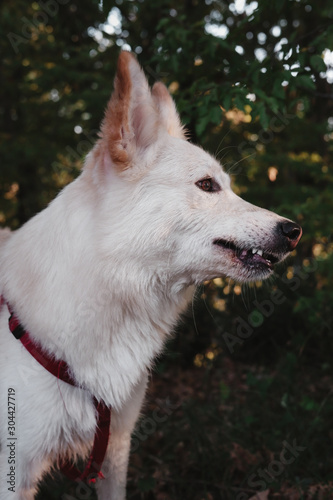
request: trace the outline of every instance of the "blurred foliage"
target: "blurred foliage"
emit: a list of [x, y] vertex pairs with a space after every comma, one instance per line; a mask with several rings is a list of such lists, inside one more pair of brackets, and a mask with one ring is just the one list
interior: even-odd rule
[[[112, 86], [119, 48], [133, 49], [151, 82], [162, 80], [168, 85], [192, 140], [215, 154], [231, 175], [235, 191], [249, 201], [298, 221], [305, 231], [298, 249], [270, 282], [244, 287], [225, 279], [217, 279], [199, 288], [193, 314], [186, 318], [156, 368], [158, 375], [148, 400], [152, 412], [158, 398], [166, 398], [169, 390], [181, 404], [131, 456], [129, 499], [246, 499], [256, 492], [247, 482], [251, 473], [268, 464], [281, 449], [283, 441], [296, 439], [307, 450], [267, 486], [280, 498], [332, 498], [332, 434], [329, 423], [332, 412], [332, 336], [333, 266], [331, 231], [333, 224], [332, 144], [333, 130], [332, 53], [328, 63], [333, 43], [333, 3], [322, 0], [270, 0], [256, 1], [199, 0], [114, 1], [79, 0], [1, 1], [1, 28], [0, 151], [1, 159], [0, 182], [3, 193], [0, 203], [0, 223], [16, 228], [41, 209], [79, 172], [81, 161], [94, 142]], [[64, 498], [64, 491], [76, 496], [74, 485], [44, 483], [39, 499]]]

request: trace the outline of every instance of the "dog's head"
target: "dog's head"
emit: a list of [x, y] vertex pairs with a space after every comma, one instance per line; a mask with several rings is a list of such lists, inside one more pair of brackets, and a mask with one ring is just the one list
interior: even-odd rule
[[119, 59], [113, 94], [107, 108], [101, 128], [101, 137], [89, 157], [85, 169], [86, 178], [94, 186], [100, 220], [99, 226], [104, 254], [116, 256], [119, 263], [124, 259], [158, 275], [189, 283], [196, 283], [219, 276], [228, 276], [239, 281], [259, 280], [272, 274], [274, 265], [284, 259], [296, 246], [301, 236], [302, 231], [299, 225], [278, 215], [245, 202], [231, 191], [229, 178], [215, 158], [187, 141], [173, 101], [166, 87], [161, 83], [156, 83], [151, 90], [143, 73], [134, 56], [127, 52], [121, 52]]

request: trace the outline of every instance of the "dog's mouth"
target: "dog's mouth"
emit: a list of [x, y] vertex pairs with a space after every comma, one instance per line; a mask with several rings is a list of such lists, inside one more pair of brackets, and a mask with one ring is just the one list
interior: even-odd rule
[[233, 255], [242, 265], [255, 271], [268, 271], [272, 270], [274, 265], [281, 260], [278, 256], [259, 248], [242, 248], [229, 241], [221, 239], [216, 239], [213, 243], [218, 246], [224, 249], [231, 251]]

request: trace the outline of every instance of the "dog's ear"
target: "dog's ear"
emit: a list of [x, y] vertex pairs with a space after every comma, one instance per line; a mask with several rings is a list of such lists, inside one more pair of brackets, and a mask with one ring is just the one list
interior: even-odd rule
[[184, 128], [182, 125], [173, 100], [165, 85], [160, 82], [154, 84], [152, 91], [152, 94], [158, 108], [160, 114], [159, 119], [161, 124], [168, 132], [171, 136], [183, 139], [186, 139], [186, 133]]
[[122, 51], [119, 56], [114, 86], [114, 91], [108, 104], [101, 127], [101, 137], [100, 144], [103, 150], [108, 152], [112, 162], [116, 167], [122, 170], [129, 168], [135, 159], [139, 158], [144, 151], [157, 140], [158, 126], [158, 113], [145, 76], [134, 56], [130, 52]]

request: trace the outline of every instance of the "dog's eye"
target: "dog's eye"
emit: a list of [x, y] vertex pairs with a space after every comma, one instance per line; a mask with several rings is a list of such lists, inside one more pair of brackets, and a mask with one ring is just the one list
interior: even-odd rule
[[221, 188], [220, 187], [218, 183], [211, 178], [207, 178], [197, 182], [196, 185], [201, 189], [206, 192], [215, 192], [220, 191]]

